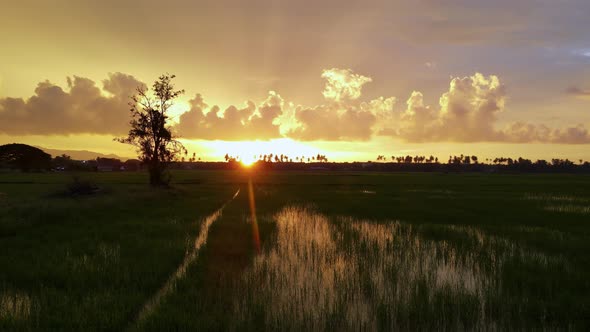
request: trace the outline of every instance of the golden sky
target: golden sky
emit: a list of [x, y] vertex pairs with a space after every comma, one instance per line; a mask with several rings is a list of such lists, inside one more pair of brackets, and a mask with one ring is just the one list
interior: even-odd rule
[[0, 143], [21, 142], [53, 149], [87, 150], [133, 157], [133, 149], [111, 140], [127, 131], [129, 97], [138, 84], [149, 84], [164, 72], [176, 74], [176, 87], [187, 90], [174, 109], [174, 125], [189, 150], [206, 160], [219, 160], [225, 153], [236, 154], [284, 153], [293, 156], [324, 154], [331, 160], [370, 160], [378, 155], [434, 155], [446, 160], [449, 154], [475, 154], [483, 158], [501, 156], [549, 159], [553, 157], [590, 160], [590, 7], [586, 0], [451, 1], [256, 1], [23, 1], [3, 1], [0, 7]]

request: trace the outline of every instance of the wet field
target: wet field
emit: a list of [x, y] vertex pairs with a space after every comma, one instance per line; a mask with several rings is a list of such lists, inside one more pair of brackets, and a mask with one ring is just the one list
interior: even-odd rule
[[0, 173], [0, 247], [0, 329], [25, 330], [187, 330], [429, 330], [583, 329], [590, 327], [590, 257], [590, 177], [560, 175], [311, 173], [183, 172], [175, 174], [174, 190], [147, 191], [142, 174], [89, 174], [104, 190], [93, 197], [69, 197], [55, 194], [69, 180], [66, 174], [10, 175]]

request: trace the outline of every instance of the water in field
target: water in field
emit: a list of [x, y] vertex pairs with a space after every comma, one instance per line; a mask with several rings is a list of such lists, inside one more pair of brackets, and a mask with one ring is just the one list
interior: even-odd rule
[[29, 318], [31, 311], [31, 300], [29, 296], [25, 294], [17, 292], [12, 292], [10, 293], [6, 292], [4, 293], [0, 293], [0, 322], [2, 319], [9, 320], [24, 320]]
[[[558, 258], [519, 248], [509, 241], [490, 236], [474, 228], [451, 226], [414, 226], [395, 221], [376, 223], [344, 217], [330, 218], [305, 207], [293, 206], [285, 208], [274, 216], [278, 229], [273, 240], [242, 275], [233, 306], [236, 329], [249, 324], [263, 324], [268, 328], [279, 330], [357, 330], [433, 328], [470, 329], [500, 329], [504, 315], [497, 312], [498, 303], [502, 298], [502, 274], [506, 264], [523, 261], [547, 270], [563, 264]], [[527, 304], [527, 298], [516, 300], [508, 310], [515, 310]]]
[[525, 200], [535, 201], [544, 203], [543, 210], [552, 212], [576, 214], [590, 214], [590, 205], [588, 205], [590, 199], [583, 197], [567, 195], [555, 195], [533, 194], [526, 194], [524, 197]]

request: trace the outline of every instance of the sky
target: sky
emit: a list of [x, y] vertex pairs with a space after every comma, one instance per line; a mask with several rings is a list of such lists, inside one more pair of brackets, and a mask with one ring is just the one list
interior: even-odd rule
[[133, 158], [134, 148], [112, 141], [128, 132], [128, 101], [137, 86], [151, 83], [164, 73], [176, 74], [175, 87], [185, 90], [172, 111], [172, 126], [190, 152], [205, 160], [219, 160], [227, 153], [240, 156], [265, 153], [283, 153], [293, 157], [320, 153], [335, 161], [374, 160], [377, 155], [433, 155], [445, 160], [452, 154], [478, 155], [481, 159], [501, 156], [537, 159], [563, 158], [590, 160], [590, 3], [586, 0], [558, 0], [340, 1], [222, 1], [86, 1], [49, 1], [11, 0], [0, 3], [0, 144], [18, 142], [55, 149], [88, 150]]

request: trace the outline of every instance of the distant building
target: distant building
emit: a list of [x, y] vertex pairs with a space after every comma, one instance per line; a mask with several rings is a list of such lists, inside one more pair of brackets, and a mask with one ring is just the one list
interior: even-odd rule
[[141, 167], [141, 161], [136, 159], [129, 159], [123, 163], [122, 169], [126, 171], [138, 171]]
[[109, 172], [122, 170], [123, 164], [119, 159], [109, 158], [102, 158], [98, 157], [96, 161], [97, 161], [97, 171], [102, 172]]

